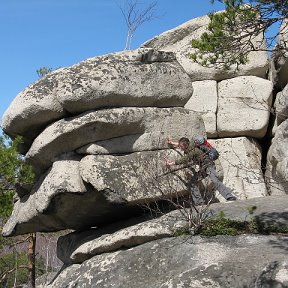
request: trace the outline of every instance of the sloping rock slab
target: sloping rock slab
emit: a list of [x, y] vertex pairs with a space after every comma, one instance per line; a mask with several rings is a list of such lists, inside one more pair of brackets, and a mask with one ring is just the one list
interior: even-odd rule
[[220, 236], [207, 238], [186, 236], [153, 241], [133, 248], [112, 253], [106, 253], [92, 258], [86, 261], [81, 265], [75, 264], [65, 268], [60, 272], [54, 282], [37, 287], [57, 288], [62, 287], [117, 287], [121, 288], [136, 287], [142, 288], [155, 287], [163, 288], [174, 287], [210, 288], [253, 287], [268, 287], [272, 283], [287, 287], [288, 281], [287, 245], [288, 237], [240, 235], [242, 236]]
[[[143, 222], [115, 231], [115, 224], [101, 229], [90, 230], [82, 232], [74, 232], [68, 235], [59, 237], [57, 244], [57, 257], [66, 264], [81, 263], [88, 259], [89, 259], [96, 255], [109, 252], [113, 252], [118, 250], [135, 246], [158, 239], [173, 236], [173, 227], [169, 227], [169, 222], [164, 220], [157, 219], [146, 221], [142, 218]], [[119, 228], [127, 225], [127, 221], [123, 223], [117, 223]]]
[[[183, 218], [184, 213], [179, 210], [175, 210], [160, 217], [148, 220], [143, 217], [133, 219], [112, 224], [101, 229], [97, 229], [79, 232], [74, 232], [58, 238], [57, 249], [57, 257], [62, 260], [65, 264], [80, 263], [95, 256], [103, 253], [112, 252], [125, 248], [130, 248], [157, 239], [159, 239], [174, 235], [176, 231], [183, 229], [188, 229], [187, 219]], [[288, 196], [276, 197], [272, 196], [226, 203], [216, 203], [212, 204], [208, 207], [202, 207], [203, 212], [211, 218], [217, 218], [220, 212], [224, 212], [226, 218], [239, 221], [252, 221], [254, 218], [260, 226], [264, 228], [271, 228], [288, 229]], [[255, 208], [253, 215], [249, 214], [251, 207]]]
[[[30, 149], [26, 155], [26, 161], [34, 166], [36, 171], [44, 172], [52, 163], [55, 157], [65, 152], [73, 151], [89, 143], [130, 135], [133, 136], [141, 134], [159, 133], [160, 141], [157, 149], [167, 148], [166, 143], [163, 139], [170, 135], [183, 133], [182, 136], [189, 136], [194, 134], [206, 135], [204, 123], [200, 115], [196, 112], [181, 108], [147, 108], [125, 107], [88, 112], [74, 117], [60, 120], [47, 127], [34, 141]], [[150, 150], [155, 149], [155, 138], [146, 139], [146, 149]], [[127, 146], [126, 152], [133, 152], [132, 146]]]
[[[232, 66], [230, 70], [218, 69], [215, 67], [210, 68], [204, 67], [196, 63], [191, 59], [190, 55], [195, 52], [191, 44], [192, 39], [199, 39], [204, 32], [207, 32], [207, 27], [210, 21], [209, 16], [204, 16], [190, 20], [175, 28], [167, 31], [149, 40], [142, 45], [142, 47], [151, 48], [157, 50], [161, 50], [169, 52], [174, 52], [178, 61], [183, 67], [186, 72], [190, 75], [192, 81], [205, 80], [217, 80], [217, 81], [242, 75], [254, 75], [262, 78], [266, 78], [266, 73], [269, 67], [268, 54], [266, 51], [252, 52], [248, 55], [248, 62], [244, 65], [239, 65], [238, 69]], [[255, 46], [258, 47], [264, 43], [262, 35], [252, 40]]]
[[3, 130], [10, 136], [24, 135], [31, 140], [48, 124], [56, 120], [72, 114], [78, 114], [87, 111], [107, 107], [144, 106], [156, 106], [160, 107], [183, 106], [188, 100], [192, 93], [192, 87], [190, 78], [183, 70], [177, 61], [167, 62], [159, 62], [155, 59], [147, 64], [137, 60], [139, 56], [138, 51], [126, 51], [92, 58], [65, 69], [60, 69], [44, 77], [21, 92], [17, 96], [4, 114], [2, 125]]

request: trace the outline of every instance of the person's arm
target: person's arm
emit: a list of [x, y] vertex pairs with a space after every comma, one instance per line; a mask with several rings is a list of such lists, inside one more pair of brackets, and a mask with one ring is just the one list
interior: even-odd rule
[[172, 140], [169, 136], [167, 139], [167, 143], [168, 147], [170, 147], [174, 149], [179, 147], [179, 144], [177, 140], [177, 142]]

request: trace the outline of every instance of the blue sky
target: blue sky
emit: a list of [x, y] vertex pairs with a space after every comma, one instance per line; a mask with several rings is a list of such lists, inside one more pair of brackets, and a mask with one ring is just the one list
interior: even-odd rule
[[[126, 0], [0, 0], [0, 34], [1, 38], [0, 53], [1, 62], [0, 67], [0, 119], [9, 105], [19, 92], [38, 79], [36, 70], [44, 66], [54, 68], [70, 66], [88, 58], [113, 52], [124, 50], [127, 29], [122, 15], [118, 5], [124, 4]], [[173, 28], [191, 19], [222, 8], [219, 2], [213, 5], [207, 0], [158, 0], [157, 9], [158, 19], [145, 23], [137, 30], [132, 43], [132, 49], [136, 49], [145, 41], [165, 31]], [[152, 1], [148, 0], [139, 0], [139, 8], [147, 6]]]

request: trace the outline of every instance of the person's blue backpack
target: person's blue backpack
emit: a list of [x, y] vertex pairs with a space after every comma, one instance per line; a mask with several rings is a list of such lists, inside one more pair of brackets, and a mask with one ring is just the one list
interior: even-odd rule
[[196, 147], [197, 147], [207, 154], [210, 159], [214, 161], [215, 160], [219, 158], [219, 153], [216, 148], [214, 148], [202, 135], [198, 135], [200, 136], [195, 137], [194, 142]]

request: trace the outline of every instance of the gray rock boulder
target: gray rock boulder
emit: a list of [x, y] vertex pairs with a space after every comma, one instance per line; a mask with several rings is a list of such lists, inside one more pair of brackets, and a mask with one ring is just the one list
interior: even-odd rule
[[[228, 70], [218, 69], [214, 67], [212, 68], [206, 68], [192, 61], [190, 55], [195, 52], [191, 45], [192, 39], [199, 39], [203, 32], [207, 31], [207, 27], [210, 20], [208, 16], [204, 16], [190, 20], [175, 28], [167, 31], [149, 40], [142, 45], [142, 47], [151, 48], [158, 50], [170, 52], [174, 52], [178, 61], [183, 67], [186, 72], [190, 75], [192, 81], [205, 80], [217, 80], [217, 81], [242, 75], [254, 75], [262, 78], [266, 78], [266, 74], [269, 67], [268, 55], [265, 51], [251, 52], [248, 57], [248, 63], [237, 68], [235, 66]], [[257, 38], [253, 39], [255, 46], [260, 47], [264, 43], [263, 38], [260, 34]]]
[[105, 253], [94, 257], [81, 264], [70, 265], [61, 271], [53, 282], [44, 286], [48, 288], [65, 287], [117, 287], [121, 288], [136, 287], [142, 288], [155, 287], [193, 287], [197, 288], [218, 287], [268, 287], [272, 283], [281, 287], [286, 287], [288, 283], [287, 254], [287, 237], [246, 235], [239, 236], [221, 236], [204, 238], [200, 237], [176, 237], [153, 241], [136, 247], [111, 253]]
[[196, 81], [192, 83], [193, 87], [193, 93], [191, 97], [185, 105], [184, 108], [191, 110], [196, 111], [201, 114], [204, 122], [208, 138], [214, 138], [218, 136], [217, 129], [217, 122], [218, 96], [218, 90], [217, 92], [218, 86], [216, 80], [205, 80], [203, 81]]
[[56, 92], [57, 88], [63, 80], [63, 75], [65, 75], [65, 69], [60, 69], [53, 72], [31, 85], [18, 94], [4, 113], [1, 123], [1, 127], [5, 132], [7, 134], [13, 138], [19, 135], [23, 137], [27, 145], [30, 145], [33, 138], [48, 124], [67, 115], [64, 109], [57, 99]]
[[127, 51], [91, 58], [65, 69], [60, 69], [44, 77], [21, 92], [11, 104], [5, 113], [1, 124], [4, 131], [10, 136], [23, 135], [30, 141], [47, 125], [58, 119], [91, 110], [107, 107], [140, 106], [153, 106], [160, 107], [183, 106], [188, 100], [192, 93], [191, 80], [176, 60], [168, 53], [163, 52], [159, 54], [151, 50], [153, 56], [149, 62], [143, 62], [139, 56], [139, 51]]
[[[154, 151], [138, 152], [122, 156], [104, 155], [92, 155], [82, 158], [80, 165], [80, 173], [84, 181], [91, 184], [97, 191], [106, 191], [110, 196], [112, 201], [118, 198], [125, 202], [134, 203], [143, 203], [152, 201], [162, 196], [163, 194], [174, 193], [185, 189], [185, 185], [172, 173], [164, 175], [167, 170], [164, 165], [163, 158], [168, 156], [168, 158], [172, 159], [177, 157], [178, 153], [172, 150], [167, 151]], [[183, 181], [187, 178], [182, 175]]]
[[[57, 257], [62, 260], [64, 264], [78, 263], [80, 264], [96, 255], [109, 252], [115, 252], [120, 249], [126, 248], [126, 249], [158, 239], [174, 236], [177, 231], [188, 231], [189, 228], [185, 211], [180, 209], [168, 213], [158, 218], [147, 220], [148, 217], [140, 217], [120, 222], [115, 223], [99, 229], [92, 229], [85, 231], [77, 231], [60, 237], [57, 244]], [[255, 220], [263, 229], [276, 228], [282, 229], [284, 227], [288, 228], [287, 208], [288, 200], [288, 196], [276, 197], [271, 196], [239, 201], [227, 203], [214, 203], [208, 206], [202, 207], [203, 214], [203, 218], [207, 217], [214, 218], [218, 217], [221, 212], [225, 214], [225, 218], [242, 222]], [[251, 207], [255, 207], [253, 215], [249, 214]]]
[[287, 149], [288, 145], [288, 119], [287, 119], [277, 127], [276, 132], [271, 145], [268, 152], [267, 159], [266, 172], [265, 174], [268, 192], [272, 195], [279, 195], [288, 194], [288, 153]]
[[[131, 135], [135, 142], [142, 135], [147, 150], [155, 149], [158, 140], [158, 145], [157, 149], [167, 148], [166, 141], [167, 136], [172, 135], [190, 136], [194, 133], [206, 135], [203, 120], [198, 113], [182, 108], [150, 108], [122, 107], [124, 108], [105, 109], [97, 111], [88, 112], [74, 117], [62, 119], [48, 126], [34, 141], [30, 149], [26, 155], [27, 162], [35, 167], [37, 172], [43, 172], [51, 166], [56, 157], [66, 152], [73, 151], [89, 143], [111, 139]], [[134, 151], [133, 145], [130, 140], [130, 145], [126, 147], [126, 151], [121, 152], [130, 153]], [[154, 132], [154, 138], [149, 138], [150, 134]]]
[[[169, 227], [169, 224], [165, 216], [161, 216], [166, 219], [166, 221], [157, 219], [146, 221], [142, 218], [143, 222], [132, 225], [131, 220], [121, 223], [116, 223], [107, 227], [98, 229], [76, 232], [71, 233], [58, 239], [57, 248], [57, 257], [65, 264], [80, 263], [80, 264], [96, 255], [104, 253], [113, 252], [124, 248], [126, 249], [146, 243], [155, 240], [173, 236], [173, 227]], [[115, 232], [115, 224], [120, 226], [128, 226]], [[126, 223], [129, 222], [130, 226]]]
[[[65, 220], [63, 217], [63, 213], [69, 219], [69, 214], [67, 215], [65, 209], [61, 210], [56, 217], [55, 213], [56, 207], [60, 208], [60, 207], [64, 208], [60, 200], [59, 195], [64, 195], [68, 192], [75, 195], [76, 198], [81, 198], [81, 196], [87, 192], [85, 185], [79, 173], [79, 156], [67, 155], [67, 159], [65, 160], [54, 162], [53, 166], [47, 173], [42, 176], [33, 188], [30, 195], [26, 195], [18, 200], [14, 205], [12, 214], [3, 228], [3, 236], [12, 235], [25, 234], [30, 232], [43, 231], [50, 231], [62, 229], [65, 229]], [[75, 215], [76, 207], [79, 207], [77, 203], [70, 202], [70, 206], [69, 211], [71, 215]]]
[[[267, 195], [267, 190], [261, 166], [262, 152], [259, 144], [253, 138], [239, 137], [234, 138], [212, 139], [208, 140], [220, 152], [219, 160], [221, 163], [223, 171], [223, 183], [228, 187], [232, 189], [239, 199], [248, 199]], [[217, 193], [216, 196], [220, 201], [225, 201], [221, 195]]]
[[185, 190], [185, 179], [184, 172], [180, 171], [178, 176], [167, 172], [162, 158], [170, 152], [169, 158], [177, 157], [178, 153], [173, 150], [155, 151], [138, 152], [123, 156], [100, 155], [96, 156], [86, 156], [80, 161], [79, 156], [72, 156], [68, 154], [62, 155], [62, 159], [54, 162], [51, 169], [39, 179], [33, 188], [30, 195], [25, 195], [16, 202], [11, 216], [3, 228], [3, 236], [9, 236], [41, 231], [46, 232], [67, 229], [72, 229], [76, 230], [99, 226], [127, 217], [131, 217], [135, 213], [143, 212], [141, 206], [156, 202], [159, 198], [166, 194], [169, 199], [175, 197], [176, 193], [187, 194]]
[[277, 126], [281, 124], [282, 122], [288, 118], [288, 85], [286, 85], [284, 89], [281, 91], [277, 93], [274, 105], [275, 109], [276, 117], [276, 124]]
[[245, 136], [257, 138], [261, 138], [265, 136], [269, 122], [270, 113], [272, 101], [272, 94], [273, 86], [272, 82], [255, 76], [243, 76], [221, 81], [218, 85], [218, 98], [217, 127], [219, 137], [241, 136]]

